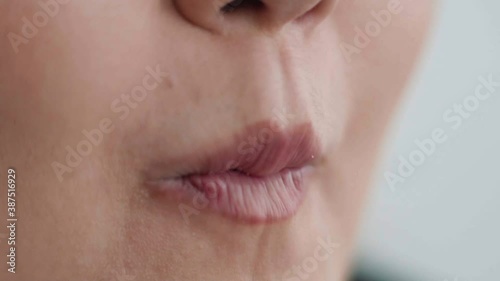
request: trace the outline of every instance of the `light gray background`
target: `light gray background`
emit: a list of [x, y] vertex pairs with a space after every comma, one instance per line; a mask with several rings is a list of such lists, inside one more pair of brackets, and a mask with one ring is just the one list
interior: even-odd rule
[[[431, 39], [414, 79], [408, 90], [408, 97], [403, 104], [388, 141], [382, 164], [375, 180], [375, 186], [366, 214], [359, 239], [358, 261], [361, 268], [373, 271], [389, 271], [395, 273], [402, 273], [417, 280], [442, 281], [487, 281], [500, 280], [500, 89], [485, 102], [481, 103], [478, 110], [456, 131], [441, 117], [446, 110], [473, 93], [478, 83], [478, 77], [492, 73], [495, 80], [500, 82], [500, 0], [445, 0], [440, 3]], [[448, 141], [438, 147], [436, 153], [427, 159], [405, 183], [399, 184], [392, 191], [383, 176], [386, 171], [396, 171], [400, 155], [407, 157], [410, 152], [416, 149], [415, 140], [429, 137], [435, 128], [443, 128], [449, 137]]]

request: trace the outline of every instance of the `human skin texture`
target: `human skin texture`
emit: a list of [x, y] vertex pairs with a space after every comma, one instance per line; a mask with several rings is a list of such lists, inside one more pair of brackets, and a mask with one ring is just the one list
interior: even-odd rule
[[[432, 12], [432, 0], [387, 0], [316, 1], [310, 0], [263, 0], [261, 4], [243, 3], [230, 11], [219, 11], [227, 2], [210, 0], [156, 0], [16, 1], [0, 0], [0, 167], [2, 215], [5, 219], [7, 168], [16, 169], [16, 274], [8, 272], [5, 262], [9, 247], [4, 234], [0, 246], [3, 263], [0, 279], [49, 281], [124, 280], [192, 281], [197, 280], [345, 280], [348, 274], [357, 225], [383, 137], [423, 45]], [[145, 184], [152, 167], [159, 167], [164, 176], [176, 176], [196, 168], [197, 160], [216, 151], [247, 127], [256, 124], [272, 125], [284, 130], [305, 124], [309, 126], [319, 146], [304, 200], [293, 217], [265, 223], [247, 223], [222, 216], [199, 202], [180, 201], [172, 196], [157, 196]], [[389, 11], [391, 18], [365, 36], [356, 31], [375, 21], [373, 13]], [[56, 3], [47, 21], [33, 16], [44, 10], [39, 3]]]

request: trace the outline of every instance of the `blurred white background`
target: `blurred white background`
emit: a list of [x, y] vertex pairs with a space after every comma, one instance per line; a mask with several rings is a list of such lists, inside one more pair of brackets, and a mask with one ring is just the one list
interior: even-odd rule
[[[480, 102], [477, 110], [470, 113], [470, 117], [456, 130], [442, 117], [445, 112], [474, 94], [476, 88], [480, 83], [478, 78], [493, 75], [493, 80], [500, 82], [500, 0], [446, 0], [440, 2], [431, 39], [413, 82], [408, 89], [408, 97], [404, 102], [387, 144], [385, 157], [375, 182], [375, 188], [367, 209], [359, 240], [358, 261], [360, 267], [366, 271], [377, 272], [387, 271], [404, 276], [403, 280], [436, 281], [484, 281], [500, 280], [500, 88], [488, 99]], [[414, 141], [429, 138], [435, 128], [442, 128], [448, 137], [447, 141], [437, 147], [435, 152], [426, 159], [404, 183], [398, 182], [392, 190], [384, 176], [385, 172], [397, 173], [400, 155], [407, 159], [409, 154], [418, 149]]]

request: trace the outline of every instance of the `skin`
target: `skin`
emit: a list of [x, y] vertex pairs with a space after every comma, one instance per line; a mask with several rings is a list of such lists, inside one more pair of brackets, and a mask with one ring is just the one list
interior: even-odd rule
[[[17, 264], [15, 276], [2, 268], [0, 280], [281, 280], [289, 269], [288, 280], [345, 280], [348, 274], [356, 228], [384, 132], [398, 103], [423, 43], [432, 9], [432, 1], [400, 0], [402, 9], [371, 43], [347, 59], [340, 46], [341, 42], [353, 44], [356, 26], [362, 27], [373, 19], [369, 12], [387, 9], [387, 1], [368, 0], [324, 2], [309, 14], [301, 17], [316, 1], [265, 1], [266, 8], [243, 7], [224, 15], [213, 9], [226, 3], [209, 0], [104, 0], [70, 1], [43, 27], [15, 52], [10, 39], [0, 39], [0, 178], [4, 186], [8, 167], [16, 168]], [[321, 147], [305, 201], [293, 218], [275, 223], [251, 225], [229, 220], [204, 209], [186, 219], [179, 210], [179, 201], [153, 197], [144, 185], [144, 173], [153, 161], [179, 159], [188, 155], [208, 153], [247, 126], [276, 118], [276, 111], [285, 115], [284, 127], [307, 123], [312, 125]], [[36, 1], [2, 1], [0, 5], [0, 30], [3, 37], [11, 32], [21, 35], [22, 17], [31, 19], [40, 9]], [[75, 148], [86, 138], [81, 131], [99, 128], [103, 121], [109, 130], [76, 167], [68, 167], [66, 146]], [[318, 267], [309, 273], [300, 265], [313, 256], [319, 239], [327, 237], [338, 245], [325, 261], [317, 261]], [[160, 84], [150, 79], [147, 97], [142, 101], [126, 101], [133, 88], [141, 85], [148, 74], [147, 67], [159, 68], [163, 74]], [[181, 174], [191, 163], [178, 162], [165, 168], [167, 175]], [[54, 168], [56, 162], [71, 170], [58, 175]], [[130, 114], [112, 108], [112, 104], [128, 107]], [[7, 253], [6, 241], [2, 238], [1, 253]], [[7, 194], [3, 190], [0, 199], [5, 203]]]

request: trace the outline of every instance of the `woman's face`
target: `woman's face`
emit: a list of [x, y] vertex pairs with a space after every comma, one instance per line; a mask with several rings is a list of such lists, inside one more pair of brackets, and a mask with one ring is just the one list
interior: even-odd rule
[[358, 218], [383, 134], [418, 55], [428, 23], [432, 1], [392, 0], [375, 1], [289, 0], [236, 1], [230, 5], [220, 0], [28, 0], [20, 1], [0, 1], [0, 168], [3, 176], [9, 167], [16, 169], [16, 274], [0, 272], [1, 280], [340, 280], [346, 276]]

